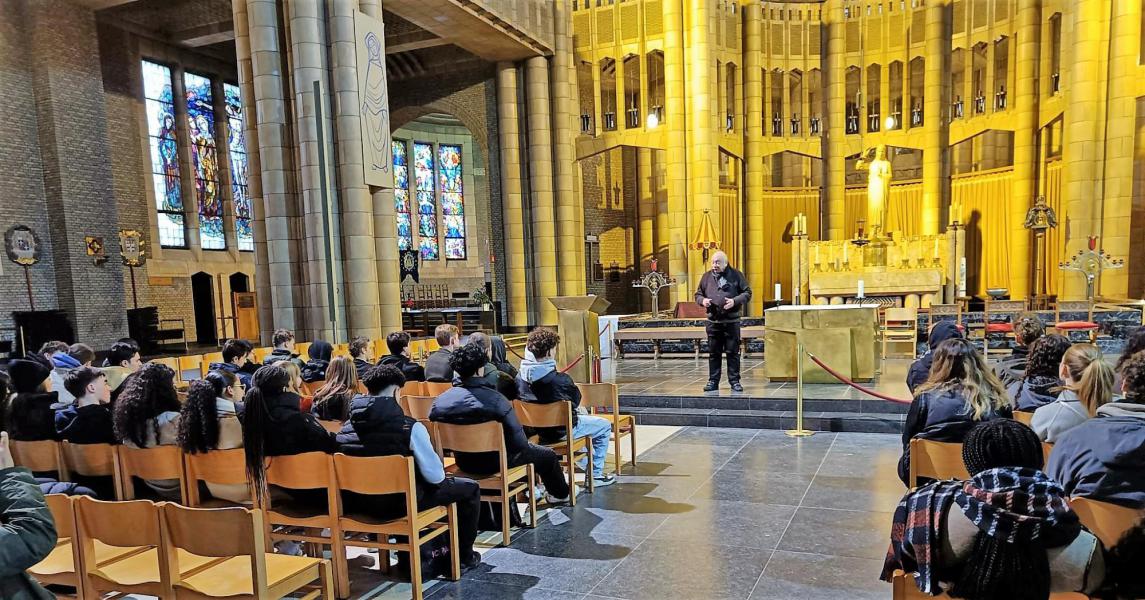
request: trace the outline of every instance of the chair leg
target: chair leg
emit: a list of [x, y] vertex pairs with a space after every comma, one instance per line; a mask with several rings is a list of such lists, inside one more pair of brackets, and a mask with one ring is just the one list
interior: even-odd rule
[[635, 416], [633, 417], [630, 423], [630, 430], [629, 432], [631, 448], [631, 463], [634, 468], [637, 464], [637, 450], [636, 431], [637, 429]]
[[348, 570], [348, 561], [346, 555], [344, 536], [341, 531], [332, 528], [330, 534], [331, 540], [332, 566], [337, 597], [342, 598], [350, 598], [350, 580]]
[[412, 591], [412, 596], [414, 600], [423, 600], [422, 568], [420, 550], [420, 537], [416, 530], [412, 530], [408, 537], [410, 543], [408, 552], [410, 557], [410, 572]]
[[459, 542], [457, 512], [457, 507], [455, 502], [448, 505], [447, 513], [447, 517], [449, 529], [451, 556], [451, 580], [455, 581], [459, 580], [461, 576], [461, 572], [459, 550]]
[[[319, 581], [321, 588], [321, 597], [325, 600], [333, 600], [335, 597], [333, 578], [331, 574], [331, 564], [326, 561], [319, 562]], [[348, 588], [347, 590], [347, 598], [348, 596]]]
[[567, 446], [567, 456], [568, 466], [567, 464], [568, 481], [570, 492], [570, 506], [575, 507], [576, 503], [576, 493], [575, 480], [576, 466], [574, 446], [575, 441], [571, 439], [570, 434]]
[[586, 479], [588, 490], [590, 494], [595, 492], [595, 482], [593, 477], [594, 469], [593, 449], [591, 444], [591, 440], [587, 440], [586, 444], [587, 464]]
[[501, 498], [502, 528], [503, 539], [501, 545], [505, 547], [509, 546], [510, 542], [510, 503], [515, 500], [509, 496], [506, 487], [503, 486]]
[[527, 480], [528, 490], [527, 488], [530, 517], [530, 528], [536, 528], [537, 524], [537, 512], [535, 490], [535, 477], [534, 468], [531, 464], [527, 466]]

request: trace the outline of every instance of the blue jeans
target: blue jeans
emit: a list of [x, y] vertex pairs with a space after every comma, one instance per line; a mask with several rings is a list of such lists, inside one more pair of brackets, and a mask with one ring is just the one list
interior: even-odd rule
[[[609, 420], [599, 417], [588, 415], [578, 415], [578, 423], [573, 429], [572, 439], [578, 439], [582, 437], [589, 437], [593, 461], [593, 478], [599, 478], [603, 476], [612, 432], [612, 425]], [[577, 465], [583, 468], [588, 460], [582, 459]]]

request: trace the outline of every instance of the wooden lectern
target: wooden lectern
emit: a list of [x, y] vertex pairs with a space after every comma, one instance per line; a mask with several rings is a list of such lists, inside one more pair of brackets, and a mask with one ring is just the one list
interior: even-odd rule
[[[771, 381], [795, 381], [797, 377], [797, 349], [800, 344], [838, 372], [856, 381], [870, 382], [874, 379], [879, 356], [877, 346], [878, 304], [863, 305], [799, 306], [783, 306], [765, 311], [766, 374]], [[839, 383], [832, 376], [808, 359], [803, 364], [803, 380], [807, 383]]]
[[608, 301], [594, 295], [555, 297], [548, 300], [558, 309], [558, 332], [560, 339], [557, 358], [558, 364], [567, 366], [583, 354], [585, 355], [568, 373], [577, 383], [590, 383], [593, 359], [600, 356], [598, 317], [611, 305]]

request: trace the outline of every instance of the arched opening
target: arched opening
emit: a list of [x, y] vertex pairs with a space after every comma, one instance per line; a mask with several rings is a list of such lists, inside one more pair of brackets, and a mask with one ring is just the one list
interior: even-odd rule
[[783, 105], [785, 77], [783, 70], [776, 69], [771, 72], [771, 134], [774, 136], [783, 136]]
[[1007, 106], [1007, 87], [1009, 72], [1009, 42], [1008, 37], [1003, 36], [994, 42], [994, 80], [993, 101], [994, 110], [1004, 110]]
[[600, 82], [602, 129], [606, 131], [615, 131], [617, 127], [617, 99], [616, 60], [607, 56], [600, 61]]
[[595, 134], [595, 125], [596, 113], [593, 70], [592, 63], [585, 61], [578, 61], [577, 68], [578, 99], [580, 110], [580, 133], [591, 135]]
[[924, 125], [924, 110], [925, 96], [924, 98], [925, 65], [924, 58], [920, 56], [912, 59], [909, 64], [909, 90], [911, 111], [910, 122], [910, 127], [918, 127]]
[[655, 127], [664, 123], [664, 100], [665, 96], [664, 63], [664, 53], [659, 50], [654, 50], [647, 55], [647, 78], [648, 94], [647, 123], [648, 127]]
[[238, 272], [229, 275], [229, 284], [232, 293], [245, 293], [250, 291], [249, 286], [249, 276], [244, 273]]
[[205, 272], [199, 272], [191, 275], [192, 297], [196, 335], [196, 342], [200, 344], [217, 344], [215, 299], [214, 284], [212, 275]]
[[882, 101], [881, 94], [881, 65], [876, 64], [872, 64], [867, 67], [866, 77], [867, 115], [867, 132], [878, 132], [881, 128], [881, 105]]
[[984, 42], [980, 42], [973, 47], [973, 67], [972, 74], [973, 78], [974, 110], [975, 115], [985, 114], [986, 110], [986, 90], [987, 84], [986, 77], [988, 64], [987, 53], [988, 45]]
[[889, 66], [889, 111], [888, 118], [884, 120], [887, 130], [894, 130], [903, 128], [902, 114], [903, 104], [904, 79], [903, 63], [900, 61], [892, 61]]
[[640, 57], [635, 54], [630, 54], [624, 57], [623, 63], [626, 128], [638, 128], [641, 123], [641, 91], [640, 82], [641, 78], [640, 69]]
[[728, 63], [725, 67], [725, 73], [724, 80], [726, 104], [725, 102], [726, 129], [729, 133], [735, 129], [737, 121], [737, 104], [736, 87], [737, 69], [735, 63]]
[[819, 135], [821, 131], [822, 75], [820, 69], [812, 69], [807, 72], [808, 82], [807, 88], [808, 95], [809, 130], [811, 135]]
[[847, 67], [845, 73], [846, 107], [845, 111], [846, 115], [846, 121], [845, 132], [848, 134], [857, 134], [859, 130], [861, 91], [861, 71], [859, 67], [852, 65]]
[[951, 106], [950, 119], [959, 119], [964, 117], [964, 104], [962, 94], [965, 88], [967, 61], [967, 53], [965, 49], [961, 48], [955, 48], [951, 55], [951, 95], [949, 99]]

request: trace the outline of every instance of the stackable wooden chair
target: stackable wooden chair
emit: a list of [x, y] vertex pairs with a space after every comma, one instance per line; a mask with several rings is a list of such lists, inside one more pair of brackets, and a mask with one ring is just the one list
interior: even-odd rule
[[564, 440], [544, 445], [554, 450], [558, 455], [566, 471], [570, 490], [570, 506], [576, 506], [576, 465], [577, 457], [582, 455], [587, 457], [586, 476], [586, 484], [590, 493], [594, 492], [592, 447], [590, 438], [585, 436], [572, 440], [572, 406], [570, 401], [560, 401], [544, 404], [526, 402], [513, 400], [514, 409], [522, 426], [533, 428], [545, 428], [560, 427], [565, 428], [566, 436]]
[[119, 484], [119, 499], [130, 500], [135, 498], [134, 478], [146, 480], [166, 480], [175, 479], [180, 481], [180, 496], [183, 503], [188, 503], [188, 486], [185, 478], [184, 455], [178, 446], [159, 446], [143, 449], [126, 446], [116, 446], [120, 471], [117, 480]]
[[962, 456], [962, 444], [956, 443], [937, 442], [932, 440], [914, 438], [910, 442], [909, 488], [917, 487], [919, 478], [926, 478], [941, 480], [953, 478], [958, 479], [969, 479], [970, 475], [966, 470]]
[[577, 386], [582, 392], [581, 406], [586, 408], [592, 415], [611, 420], [613, 432], [612, 436], [614, 447], [614, 463], [616, 475], [620, 475], [621, 465], [621, 439], [626, 436], [630, 438], [631, 452], [631, 462], [634, 467], [637, 463], [636, 420], [633, 415], [625, 415], [620, 413], [617, 385], [611, 383], [578, 383]]

